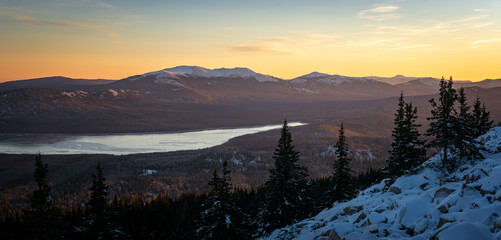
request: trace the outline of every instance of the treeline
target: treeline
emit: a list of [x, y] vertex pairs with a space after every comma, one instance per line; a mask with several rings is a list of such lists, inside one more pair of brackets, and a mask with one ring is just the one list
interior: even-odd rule
[[[88, 202], [63, 213], [52, 200], [50, 185], [47, 181], [48, 167], [42, 161], [42, 155], [36, 155], [34, 177], [38, 185], [30, 199], [31, 207], [22, 214], [4, 220], [0, 225], [0, 239], [250, 239], [267, 235], [273, 231], [314, 215], [338, 202], [346, 201], [356, 196], [357, 192], [387, 177], [389, 184], [399, 176], [417, 171], [424, 161], [427, 149], [432, 148], [440, 149], [441, 163], [439, 167], [444, 173], [444, 181], [449, 181], [446, 176], [461, 165], [482, 157], [475, 138], [487, 132], [492, 125], [488, 112], [478, 97], [472, 106], [467, 105], [464, 89], [452, 89], [452, 78], [448, 82], [442, 78], [440, 83], [439, 98], [429, 100], [432, 107], [429, 127], [425, 134], [429, 141], [424, 140], [417, 123], [418, 109], [400, 95], [394, 121], [395, 127], [392, 133], [393, 140], [385, 169], [371, 169], [365, 173], [355, 177], [350, 167], [349, 148], [342, 123], [340, 127], [331, 169], [325, 169], [332, 173], [329, 178], [309, 179], [307, 168], [298, 164], [300, 153], [295, 149], [287, 122], [283, 123], [281, 134], [273, 155], [274, 165], [265, 184], [257, 189], [236, 189], [232, 185], [227, 161], [223, 161], [220, 171], [214, 171], [212, 177], [208, 183], [211, 188], [210, 192], [203, 194], [185, 193], [174, 199], [166, 195], [155, 196], [151, 201], [145, 202], [142, 196], [113, 196], [111, 202], [102, 168], [99, 163], [93, 176]], [[287, 238], [289, 233], [283, 230], [280, 237]]]
[[[231, 184], [230, 171], [227, 167], [227, 161], [223, 162], [222, 168], [219, 172], [215, 171], [209, 183], [211, 191], [205, 194], [185, 193], [176, 198], [165, 195], [155, 196], [151, 201], [145, 202], [143, 195], [109, 196], [103, 170], [99, 163], [92, 177], [92, 185], [89, 189], [89, 198], [86, 203], [65, 211], [57, 207], [57, 203], [51, 199], [51, 188], [47, 181], [48, 165], [43, 163], [43, 156], [39, 154], [35, 156], [35, 167], [34, 175], [37, 185], [30, 199], [30, 208], [11, 218], [6, 219], [0, 223], [0, 239], [251, 239], [273, 230], [317, 213], [330, 205], [326, 201], [326, 195], [332, 188], [332, 178], [326, 178], [311, 180], [305, 178], [305, 192], [294, 195], [306, 197], [298, 199], [285, 210], [291, 213], [297, 210], [292, 208], [298, 204], [303, 206], [302, 215], [296, 214], [294, 219], [287, 215], [282, 216], [281, 225], [262, 228], [260, 224], [265, 220], [259, 216], [267, 215], [271, 219], [281, 216], [281, 212], [264, 213], [269, 209], [263, 206], [265, 201], [273, 201], [269, 193], [271, 185], [249, 190], [233, 188]], [[354, 189], [362, 189], [382, 179], [381, 171], [371, 169], [365, 173], [351, 179]]]
[[473, 105], [473, 109], [467, 103], [467, 97], [462, 86], [458, 91], [453, 88], [452, 76], [447, 82], [442, 76], [439, 86], [439, 96], [437, 100], [433, 98], [429, 101], [432, 107], [431, 117], [427, 118], [430, 123], [425, 135], [430, 140], [426, 142], [422, 139], [418, 129], [420, 125], [416, 123], [417, 117], [417, 108], [411, 104], [404, 101], [403, 93], [401, 94], [394, 121], [395, 127], [392, 133], [393, 141], [391, 145], [390, 156], [383, 171], [386, 177], [393, 179], [404, 174], [415, 172], [424, 161], [427, 149], [431, 148], [440, 149], [440, 166], [434, 166], [442, 170], [442, 181], [447, 181], [447, 174], [456, 170], [461, 165], [483, 157], [480, 152], [481, 148], [476, 138], [484, 134], [492, 127], [493, 123], [490, 119], [490, 114], [486, 109], [485, 105], [481, 103], [478, 95]]

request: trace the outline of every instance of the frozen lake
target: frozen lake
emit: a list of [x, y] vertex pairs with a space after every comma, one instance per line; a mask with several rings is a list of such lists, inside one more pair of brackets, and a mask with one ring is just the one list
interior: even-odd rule
[[[0, 134], [0, 153], [19, 154], [33, 154], [39, 152], [43, 154], [74, 154], [91, 153], [120, 155], [125, 154], [160, 152], [167, 152], [171, 151], [200, 149], [219, 145], [227, 141], [232, 138], [247, 134], [251, 134], [281, 128], [281, 124], [254, 127], [227, 129], [218, 129], [198, 131], [174, 133], [164, 133], [160, 132], [152, 133], [99, 134], [53, 134], [49, 133], [39, 134]], [[289, 123], [289, 127], [304, 125], [304, 123], [297, 122], [293, 122]], [[279, 135], [276, 136], [278, 141]]]

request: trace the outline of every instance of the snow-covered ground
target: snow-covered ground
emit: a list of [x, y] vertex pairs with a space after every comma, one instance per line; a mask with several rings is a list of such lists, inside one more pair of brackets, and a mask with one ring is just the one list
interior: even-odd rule
[[485, 159], [471, 164], [464, 165], [456, 172], [447, 176], [448, 182], [440, 184], [443, 175], [439, 169], [434, 168], [440, 160], [439, 155], [429, 159], [416, 174], [400, 177], [390, 186], [385, 188], [384, 181], [359, 193], [358, 197], [348, 202], [335, 204], [332, 208], [324, 210], [316, 216], [287, 227], [273, 232], [267, 239], [434, 239], [447, 240], [476, 239], [501, 239], [501, 127], [497, 127], [479, 138], [486, 150], [484, 153]]

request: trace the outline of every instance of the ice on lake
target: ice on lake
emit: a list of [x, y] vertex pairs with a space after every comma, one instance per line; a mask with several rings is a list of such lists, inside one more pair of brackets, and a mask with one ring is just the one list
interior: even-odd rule
[[[137, 133], [115, 134], [53, 134], [49, 133], [39, 134], [0, 134], [0, 153], [17, 154], [31, 154], [39, 152], [43, 154], [89, 154], [93, 153], [100, 154], [112, 154], [116, 155], [140, 153], [165, 152], [184, 150], [200, 149], [214, 146], [222, 144], [232, 138], [248, 134], [256, 133], [280, 128], [282, 125], [267, 125], [265, 126], [228, 129], [219, 129], [174, 133]], [[297, 122], [289, 123], [289, 127], [304, 125], [304, 123]]]

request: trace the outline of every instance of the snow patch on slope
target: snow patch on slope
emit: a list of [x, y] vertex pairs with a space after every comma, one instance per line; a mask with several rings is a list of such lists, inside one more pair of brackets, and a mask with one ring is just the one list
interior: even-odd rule
[[419, 78], [421, 79], [412, 80], [401, 84], [408, 86], [417, 84], [420, 85], [434, 86], [438, 86], [440, 81], [434, 78]]
[[299, 77], [297, 78], [313, 78], [324, 77], [328, 77], [332, 75], [318, 72], [313, 72]]
[[343, 76], [334, 75], [326, 78], [321, 78], [315, 81], [322, 83], [330, 85], [338, 85], [344, 83], [364, 83], [368, 82], [368, 80], [364, 78], [343, 77], [341, 77]]
[[336, 86], [341, 84], [344, 83], [366, 83], [369, 81], [377, 82], [374, 80], [364, 78], [350, 77], [349, 77], [337, 75], [332, 75], [316, 72], [314, 72], [309, 74], [290, 80], [291, 83], [299, 84], [306, 83], [317, 83]]
[[166, 78], [158, 78], [158, 77], [153, 81], [156, 83], [167, 85], [172, 85], [181, 87], [185, 87], [185, 85], [175, 80]]
[[64, 91], [64, 89], [61, 93], [62, 96], [73, 97], [81, 97], [79, 98], [83, 97], [88, 94], [87, 92], [78, 90], [72, 91]]
[[[385, 180], [359, 193], [356, 198], [344, 203], [335, 203], [333, 207], [325, 210], [313, 217], [274, 232], [266, 239], [274, 239], [285, 236], [289, 239], [435, 239], [445, 240], [450, 239], [501, 239], [501, 127], [496, 127], [477, 139], [487, 148], [484, 153], [485, 159], [470, 165], [465, 164], [456, 172], [446, 177], [458, 180], [440, 185], [442, 173], [438, 170], [427, 167], [412, 175], [402, 176], [389, 186], [385, 185]], [[423, 166], [431, 166], [441, 159], [436, 155], [427, 161]]]

